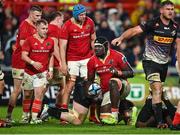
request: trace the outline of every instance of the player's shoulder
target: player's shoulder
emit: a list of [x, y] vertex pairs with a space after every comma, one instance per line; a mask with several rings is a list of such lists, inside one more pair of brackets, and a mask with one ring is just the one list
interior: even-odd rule
[[155, 17], [151, 19], [148, 21], [150, 25], [155, 26], [153, 25], [158, 26], [160, 24], [161, 20], [160, 21], [160, 16], [156, 17]]
[[90, 57], [89, 61], [94, 61], [96, 58], [96, 56], [94, 55]]
[[178, 24], [175, 20], [171, 20], [171, 24], [175, 29], [179, 29], [179, 25]]
[[72, 18], [71, 18], [67, 20], [66, 20], [63, 25], [63, 26], [67, 25], [71, 25], [72, 23]]
[[30, 36], [25, 39], [29, 41], [34, 41], [35, 39], [34, 35]]
[[113, 55], [119, 57], [124, 57], [124, 54], [121, 52], [111, 49], [110, 50], [111, 55]]
[[93, 25], [94, 22], [91, 18], [87, 16], [87, 19], [86, 19], [88, 23], [92, 23]]
[[30, 25], [27, 20], [23, 20], [20, 25], [20, 28], [26, 27], [30, 26]]

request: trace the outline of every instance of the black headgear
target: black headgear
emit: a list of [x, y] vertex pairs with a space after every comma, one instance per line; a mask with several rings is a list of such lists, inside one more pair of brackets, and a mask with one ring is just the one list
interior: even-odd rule
[[95, 39], [94, 46], [99, 45], [101, 45], [105, 47], [105, 51], [109, 50], [108, 49], [109, 44], [108, 40], [104, 37], [99, 37]]

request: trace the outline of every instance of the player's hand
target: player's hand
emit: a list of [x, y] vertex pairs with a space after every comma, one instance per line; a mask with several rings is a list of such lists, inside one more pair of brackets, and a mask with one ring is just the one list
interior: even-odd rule
[[110, 72], [114, 75], [112, 76], [118, 77], [118, 70], [114, 67], [110, 67]]
[[64, 75], [66, 76], [68, 72], [66, 63], [65, 65], [62, 65], [60, 69], [60, 70], [63, 74]]
[[39, 70], [44, 66], [39, 62], [35, 62], [31, 65], [33, 65], [35, 69]]
[[117, 46], [118, 46], [123, 42], [118, 38], [114, 38], [116, 39], [112, 40], [111, 44]]
[[48, 73], [47, 71], [47, 78], [46, 76], [47, 80], [51, 80], [53, 77], [53, 72], [49, 71]]

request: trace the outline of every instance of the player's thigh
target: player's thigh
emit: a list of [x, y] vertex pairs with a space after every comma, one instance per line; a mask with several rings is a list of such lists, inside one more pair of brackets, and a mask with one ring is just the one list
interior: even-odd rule
[[144, 71], [146, 75], [146, 80], [148, 80], [150, 82], [155, 82], [153, 81], [157, 82], [161, 82], [160, 75], [159, 67], [158, 66], [155, 62], [149, 60], [145, 60], [144, 59], [143, 64]]
[[12, 68], [12, 76], [15, 80], [16, 79], [22, 80], [24, 76], [24, 69], [22, 69]]
[[81, 122], [85, 122], [83, 121], [85, 120], [88, 113], [88, 110], [89, 106], [88, 108], [75, 101], [73, 101], [73, 112], [77, 119], [78, 118]]
[[87, 64], [89, 60], [89, 58], [87, 59], [81, 60], [80, 63], [80, 77], [87, 77]]
[[24, 76], [22, 82], [22, 89], [24, 90], [28, 90], [29, 91], [33, 90], [33, 76], [26, 73], [24, 73]]
[[80, 65], [79, 61], [68, 61], [67, 64], [68, 64], [68, 68], [70, 76], [79, 76], [79, 73]]
[[60, 72], [58, 68], [54, 68], [53, 73], [53, 77], [50, 81], [49, 79], [49, 85], [59, 85], [63, 87], [64, 87], [66, 83], [66, 79], [64, 75]]
[[122, 83], [122, 88], [120, 92], [120, 100], [123, 100], [124, 99], [129, 95], [130, 91], [130, 85], [128, 81], [126, 80], [121, 79]]
[[33, 85], [34, 89], [36, 87], [41, 87], [46, 88], [47, 84], [48, 84], [47, 77], [47, 71], [44, 71], [44, 72], [33, 75]]

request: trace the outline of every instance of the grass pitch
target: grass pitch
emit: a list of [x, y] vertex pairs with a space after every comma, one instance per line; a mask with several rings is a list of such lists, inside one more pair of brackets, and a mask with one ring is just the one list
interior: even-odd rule
[[[130, 126], [124, 125], [124, 123], [123, 122], [118, 125], [114, 126], [110, 126], [104, 125], [103, 126], [97, 125], [90, 123], [87, 119], [86, 121], [83, 125], [79, 126], [70, 125], [60, 125], [58, 120], [50, 119], [49, 121], [42, 124], [37, 125], [33, 125], [27, 124], [29, 125], [23, 125], [19, 123], [18, 122], [21, 117], [22, 112], [22, 108], [20, 107], [16, 107], [14, 110], [13, 117], [15, 121], [18, 121], [10, 128], [0, 128], [0, 134], [180, 134], [180, 131], [172, 131], [168, 129], [145, 128], [142, 129], [136, 128], [134, 126]], [[0, 118], [5, 118], [6, 112], [7, 107], [1, 107], [0, 110]]]

